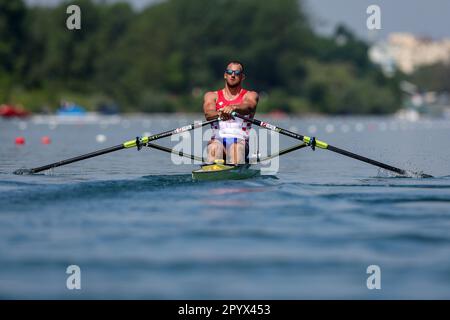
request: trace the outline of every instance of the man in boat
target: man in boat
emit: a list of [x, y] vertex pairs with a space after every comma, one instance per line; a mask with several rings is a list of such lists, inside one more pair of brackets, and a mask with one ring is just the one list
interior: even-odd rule
[[224, 159], [226, 163], [235, 164], [242, 164], [248, 162], [249, 140], [249, 132], [251, 128], [251, 123], [241, 119], [232, 117], [230, 113], [235, 112], [253, 118], [255, 113], [259, 97], [256, 92], [243, 89], [241, 84], [245, 78], [243, 64], [238, 61], [231, 61], [227, 66], [224, 73], [225, 87], [217, 91], [207, 92], [204, 97], [203, 109], [207, 120], [213, 119], [219, 116], [221, 120], [212, 124], [213, 133], [211, 139], [208, 143], [208, 156], [207, 160], [210, 164], [216, 160]]

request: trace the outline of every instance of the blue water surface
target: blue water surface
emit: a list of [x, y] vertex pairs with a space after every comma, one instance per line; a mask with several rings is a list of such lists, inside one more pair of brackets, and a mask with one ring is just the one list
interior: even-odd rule
[[[278, 171], [273, 175], [242, 181], [193, 182], [190, 173], [197, 165], [174, 163], [170, 155], [151, 149], [120, 151], [31, 176], [12, 175], [14, 169], [34, 167], [121, 143], [140, 135], [160, 132], [188, 124], [201, 116], [153, 116], [117, 118], [102, 117], [91, 122], [78, 121], [61, 123], [52, 118], [0, 121], [0, 298], [49, 299], [346, 299], [363, 299], [450, 298], [450, 121], [424, 120], [413, 123], [403, 122], [390, 118], [368, 118], [266, 119], [283, 127], [305, 134], [314, 134], [329, 143], [395, 166], [433, 174], [436, 178], [396, 177], [369, 165], [323, 150], [302, 149], [280, 158]], [[66, 267], [77, 264], [81, 270], [81, 290], [67, 290]], [[375, 264], [381, 268], [381, 290], [368, 290], [366, 268]], [[14, 146], [14, 138], [20, 135], [26, 138], [25, 146]], [[297, 142], [281, 136], [280, 144], [284, 146]], [[44, 146], [40, 141], [42, 136], [50, 136], [52, 143]], [[169, 139], [160, 142], [172, 146], [178, 143]]]

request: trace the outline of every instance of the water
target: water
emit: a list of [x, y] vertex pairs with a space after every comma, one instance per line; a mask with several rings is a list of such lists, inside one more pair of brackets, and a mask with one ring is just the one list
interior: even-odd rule
[[[170, 155], [154, 150], [125, 150], [62, 167], [45, 174], [22, 176], [10, 174], [17, 168], [30, 168], [121, 143], [143, 133], [156, 133], [188, 124], [199, 117], [154, 116], [115, 119], [103, 118], [92, 123], [59, 124], [48, 120], [0, 121], [0, 298], [127, 299], [302, 299], [317, 298], [358, 299], [450, 298], [450, 149], [448, 145], [450, 122], [440, 121], [400, 122], [390, 118], [342, 118], [267, 120], [303, 134], [312, 133], [326, 142], [392, 165], [433, 174], [436, 178], [396, 178], [369, 165], [323, 150], [303, 149], [282, 157], [276, 177], [263, 177], [244, 181], [192, 182], [190, 174], [196, 165], [173, 165]], [[68, 290], [66, 269], [70, 264], [81, 267], [81, 290]], [[369, 265], [378, 265], [381, 269], [381, 290], [369, 290], [366, 285]], [[14, 146], [14, 138], [20, 134], [26, 138], [25, 146]], [[53, 140], [50, 145], [42, 145], [39, 140], [47, 134]], [[283, 136], [280, 141], [283, 147], [296, 142]], [[107, 138], [102, 144], [95, 141], [100, 133]], [[164, 145], [178, 144], [165, 138]]]

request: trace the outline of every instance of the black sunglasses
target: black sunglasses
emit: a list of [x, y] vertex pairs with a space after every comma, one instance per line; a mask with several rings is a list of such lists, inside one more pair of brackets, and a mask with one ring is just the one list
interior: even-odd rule
[[240, 70], [236, 70], [226, 69], [225, 72], [226, 73], [229, 75], [232, 75], [233, 73], [237, 76], [241, 75], [242, 73], [242, 71]]

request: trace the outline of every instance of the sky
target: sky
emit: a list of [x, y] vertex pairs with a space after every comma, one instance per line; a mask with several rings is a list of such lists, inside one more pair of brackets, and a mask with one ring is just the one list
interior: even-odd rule
[[[320, 31], [327, 32], [334, 29], [335, 25], [339, 23], [344, 23], [360, 36], [366, 39], [376, 38], [385, 38], [389, 33], [396, 32], [408, 32], [423, 37], [429, 37], [438, 40], [444, 38], [450, 38], [450, 0], [307, 0], [306, 4], [308, 11], [312, 14], [316, 21], [315, 25]], [[366, 12], [367, 7], [372, 4], [380, 6], [381, 14], [381, 29], [375, 34], [367, 29], [366, 22], [369, 15]]]
[[[316, 30], [325, 34], [330, 34], [338, 23], [344, 23], [359, 36], [364, 39], [371, 41], [375, 41], [385, 39], [387, 35], [393, 32], [408, 32], [423, 37], [427, 37], [439, 40], [443, 38], [450, 38], [450, 0], [303, 0], [305, 7], [313, 19], [313, 24]], [[373, 31], [369, 31], [366, 25], [366, 21], [368, 17], [366, 10], [369, 5], [379, 5], [381, 12], [381, 30]], [[128, 0], [127, 2], [132, 3], [134, 7], [141, 8], [159, 0]], [[55, 4], [61, 2], [61, 0], [25, 0], [29, 3], [38, 4]]]

